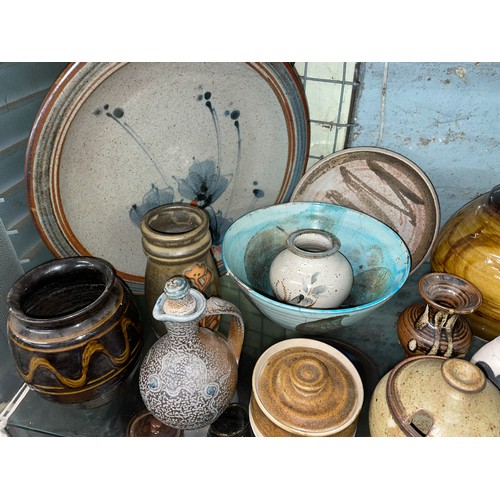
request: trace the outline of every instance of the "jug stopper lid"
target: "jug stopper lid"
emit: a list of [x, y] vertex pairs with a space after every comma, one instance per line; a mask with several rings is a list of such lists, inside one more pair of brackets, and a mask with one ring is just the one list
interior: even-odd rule
[[180, 299], [184, 297], [189, 293], [190, 287], [189, 281], [185, 278], [181, 276], [176, 276], [167, 280], [167, 281], [164, 287], [164, 292], [167, 299], [175, 300]]

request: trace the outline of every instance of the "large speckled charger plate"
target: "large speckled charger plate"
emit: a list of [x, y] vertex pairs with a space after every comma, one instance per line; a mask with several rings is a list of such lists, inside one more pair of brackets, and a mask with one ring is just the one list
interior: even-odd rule
[[210, 216], [214, 255], [221, 267], [220, 246], [225, 231], [233, 220], [256, 208], [287, 201], [305, 169], [309, 145], [309, 124], [305, 94], [293, 69], [288, 63], [73, 63], [68, 66], [49, 92], [37, 116], [29, 141], [26, 162], [29, 204], [39, 232], [55, 257], [90, 254], [110, 261], [135, 292], [142, 293], [146, 260], [142, 248], [139, 221], [147, 211], [161, 204], [184, 201], [206, 208]]
[[413, 162], [400, 154], [382, 148], [370, 147], [359, 147], [342, 150], [325, 157], [312, 166], [298, 183], [291, 197], [291, 201], [315, 201], [340, 205], [360, 211], [378, 219], [396, 231], [406, 244], [410, 252], [412, 261], [410, 275], [425, 261], [437, 236], [440, 223], [440, 207], [438, 197], [432, 184], [423, 171]]

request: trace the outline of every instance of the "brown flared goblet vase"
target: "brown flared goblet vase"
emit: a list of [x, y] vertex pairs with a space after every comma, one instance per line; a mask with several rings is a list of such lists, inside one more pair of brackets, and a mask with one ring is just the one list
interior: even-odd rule
[[465, 317], [480, 307], [482, 302], [482, 295], [478, 288], [463, 278], [447, 273], [428, 273], [419, 279], [418, 288], [423, 300], [408, 307], [400, 314], [397, 324], [397, 330], [399, 341], [404, 350], [407, 357], [419, 355], [435, 355], [449, 358], [454, 357], [464, 358], [470, 348], [472, 341], [472, 331]]

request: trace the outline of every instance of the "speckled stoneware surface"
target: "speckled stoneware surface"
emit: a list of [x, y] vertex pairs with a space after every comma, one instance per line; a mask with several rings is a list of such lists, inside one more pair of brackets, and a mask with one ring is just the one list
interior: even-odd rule
[[251, 423], [255, 436], [354, 436], [364, 396], [362, 381], [359, 374], [350, 360], [334, 347], [316, 340], [298, 338], [279, 342], [264, 352], [255, 365], [252, 376], [252, 392], [250, 410], [252, 416]]
[[339, 151], [324, 158], [311, 167], [298, 183], [290, 201], [317, 201], [336, 204], [359, 210], [380, 220], [396, 231], [406, 243], [412, 256], [412, 273], [421, 265], [429, 253], [437, 235], [440, 223], [440, 205], [435, 189], [425, 173], [412, 161], [397, 153], [385, 149], [372, 147], [359, 147]]
[[107, 259], [135, 291], [142, 291], [146, 259], [142, 251], [139, 225], [141, 217], [149, 210], [161, 204], [184, 201], [205, 208], [210, 216], [215, 256], [220, 265], [220, 243], [230, 222], [252, 209], [288, 200], [304, 170], [309, 146], [309, 125], [305, 94], [293, 69], [288, 63], [72, 63], [52, 87], [37, 116], [29, 141], [26, 164], [29, 204], [38, 229], [48, 246], [56, 256], [91, 255]]
[[382, 437], [425, 436], [432, 437], [500, 437], [500, 392], [476, 365], [464, 359], [456, 358], [445, 358], [441, 356], [423, 355], [408, 358], [397, 365], [379, 381], [372, 395], [369, 410], [369, 427], [371, 437]]
[[[370, 216], [342, 206], [325, 203], [303, 202], [290, 202], [255, 210], [245, 215], [233, 223], [226, 233], [222, 248], [224, 263], [228, 273], [248, 299], [268, 318], [283, 327], [302, 334], [320, 335], [355, 323], [365, 318], [387, 301], [402, 287], [409, 275], [411, 263], [409, 251], [402, 239], [391, 228]], [[333, 309], [316, 309], [285, 303], [275, 298], [270, 284], [269, 269], [275, 257], [285, 248], [288, 235], [301, 228], [320, 229], [332, 232], [342, 243], [342, 252], [351, 264], [353, 272], [353, 283], [350, 294], [341, 306]]]

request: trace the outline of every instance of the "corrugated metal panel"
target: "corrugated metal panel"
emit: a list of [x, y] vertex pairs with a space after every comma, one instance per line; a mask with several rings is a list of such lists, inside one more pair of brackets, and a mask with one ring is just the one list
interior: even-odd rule
[[0, 170], [1, 174], [0, 179], [0, 192], [3, 192], [7, 190], [13, 185], [23, 181], [23, 177], [24, 173], [23, 169], [19, 169], [19, 165], [23, 163], [27, 143], [26, 139], [13, 147], [0, 153]]
[[[0, 219], [0, 268], [1, 272], [0, 287], [0, 375], [0, 414], [1, 416], [3, 402], [10, 400], [22, 384], [22, 380], [16, 370], [13, 361], [7, 341], [6, 321], [8, 310], [6, 299], [8, 292], [15, 281], [21, 276], [23, 271], [19, 263], [11, 242], [6, 232], [5, 228]], [[0, 422], [0, 438], [1, 436], [1, 420]]]
[[0, 219], [11, 241], [16, 254], [25, 271], [52, 257], [37, 231], [30, 214], [26, 197], [24, 174], [24, 163], [27, 143], [35, 117], [48, 91], [67, 63], [55, 62], [18, 62], [0, 63]]
[[2, 98], [0, 104], [8, 106], [16, 101], [28, 98], [38, 92], [46, 93], [47, 89], [51, 86], [55, 79], [62, 71], [67, 63], [55, 62], [10, 62], [8, 63], [0, 63], [0, 94]]

